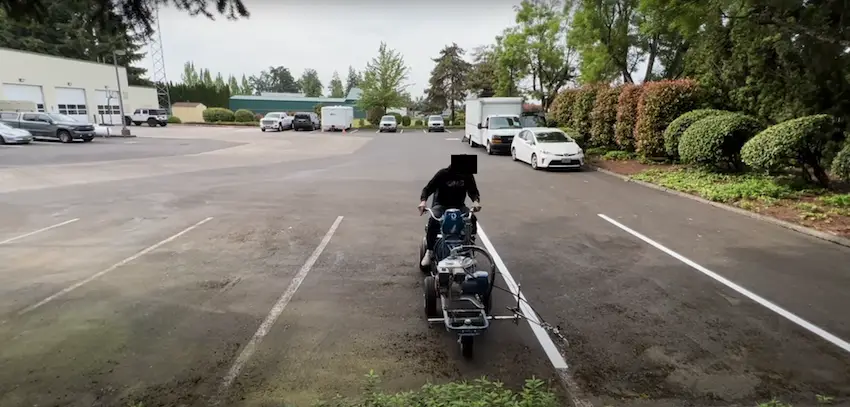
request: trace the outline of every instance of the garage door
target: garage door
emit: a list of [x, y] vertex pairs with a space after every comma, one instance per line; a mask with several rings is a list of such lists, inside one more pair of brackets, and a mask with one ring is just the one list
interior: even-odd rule
[[79, 121], [86, 123], [91, 122], [88, 112], [86, 101], [85, 90], [81, 88], [56, 87], [55, 89], [56, 93], [57, 107], [58, 113], [67, 115]]
[[120, 106], [118, 97], [119, 95], [117, 91], [96, 90], [97, 110], [97, 123], [120, 125], [121, 123]]
[[2, 88], [3, 99], [7, 100], [24, 101], [29, 101], [37, 104], [38, 111], [45, 112], [45, 108], [44, 99], [41, 86], [35, 85], [27, 85], [3, 83]]

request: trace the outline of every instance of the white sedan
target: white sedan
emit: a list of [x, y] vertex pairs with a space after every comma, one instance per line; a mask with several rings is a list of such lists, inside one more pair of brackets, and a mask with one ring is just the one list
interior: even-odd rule
[[584, 164], [584, 155], [582, 150], [574, 140], [560, 129], [537, 127], [524, 129], [512, 140], [511, 149], [512, 159], [530, 163], [533, 169], [550, 168], [568, 168], [581, 169]]

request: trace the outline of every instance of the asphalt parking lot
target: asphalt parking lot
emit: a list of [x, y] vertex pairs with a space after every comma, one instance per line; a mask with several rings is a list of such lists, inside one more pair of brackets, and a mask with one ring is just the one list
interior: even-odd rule
[[[478, 181], [484, 209], [478, 217], [488, 242], [543, 319], [560, 327], [569, 344], [553, 340], [558, 352], [549, 355], [527, 323], [497, 323], [477, 344], [475, 361], [463, 361], [452, 335], [425, 324], [421, 303], [421, 274], [415, 267], [425, 219], [416, 214], [419, 192], [435, 170], [447, 164], [451, 153], [470, 151], [455, 133], [374, 134], [374, 130], [338, 134], [171, 126], [139, 130], [135, 139], [99, 139], [82, 145], [42, 144], [0, 149], [0, 344], [0, 406], [120, 406], [141, 402], [145, 406], [263, 406], [287, 402], [305, 406], [318, 397], [357, 393], [364, 373], [374, 368], [389, 390], [407, 390], [431, 381], [470, 379], [485, 375], [517, 388], [531, 375], [567, 384], [563, 398], [597, 406], [752, 405], [778, 396], [798, 406], [815, 405], [816, 394], [833, 397], [834, 405], [846, 405], [850, 394], [850, 349], [841, 347], [850, 337], [849, 249], [593, 172], [537, 172], [506, 157], [480, 155]], [[504, 293], [493, 308], [504, 309], [512, 300]], [[832, 341], [812, 332], [813, 327], [835, 336]], [[569, 366], [556, 372], [552, 362]]]

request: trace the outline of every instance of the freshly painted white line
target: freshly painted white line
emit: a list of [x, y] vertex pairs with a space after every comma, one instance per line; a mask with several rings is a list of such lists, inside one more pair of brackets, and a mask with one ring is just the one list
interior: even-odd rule
[[17, 236], [1, 241], [0, 240], [0, 245], [7, 244], [36, 234], [56, 228], [75, 222], [79, 220], [79, 218], [75, 218], [56, 224], [33, 231], [22, 235]]
[[633, 230], [611, 218], [603, 214], [598, 214], [598, 216], [621, 229], [698, 271], [734, 290], [740, 294], [763, 306], [805, 329], [848, 352], [850, 352], [850, 343], [841, 339], [834, 335], [773, 303], [706, 268], [641, 234]]
[[224, 378], [221, 386], [221, 390], [227, 389], [239, 375], [243, 367], [255, 352], [257, 347], [269, 331], [289, 302], [329, 242], [344, 217], [338, 216], [320, 243], [298, 272], [293, 278], [285, 291], [274, 305], [265, 319], [261, 324], [256, 332], [246, 345], [233, 364]]
[[457, 141], [461, 139], [457, 138], [447, 138], [444, 140], [451, 141]]
[[359, 129], [356, 129], [352, 131], [351, 134], [359, 132]]
[[525, 296], [519, 291], [519, 287], [488, 237], [481, 226], [480, 221], [477, 224], [477, 233], [488, 252], [493, 258], [496, 266], [500, 272], [510, 292], [515, 296], [519, 293], [520, 299], [520, 309], [527, 318], [529, 326], [555, 369], [561, 369], [566, 370], [568, 366], [565, 360], [558, 350], [548, 333], [539, 325], [540, 321], [537, 315], [527, 302]]
[[129, 263], [167, 243], [172, 241], [196, 228], [213, 219], [213, 217], [208, 217], [170, 237], [150, 246], [135, 254], [105, 269], [94, 274], [89, 277], [70, 286], [44, 299], [39, 302], [24, 309], [18, 313], [19, 316], [32, 311], [52, 301], [57, 298], [70, 292], [118, 268]]

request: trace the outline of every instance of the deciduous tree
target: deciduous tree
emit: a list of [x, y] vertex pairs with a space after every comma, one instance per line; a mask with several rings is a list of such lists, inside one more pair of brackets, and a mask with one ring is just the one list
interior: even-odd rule
[[388, 48], [386, 44], [382, 42], [379, 47], [378, 54], [367, 65], [363, 75], [363, 80], [360, 86], [363, 92], [357, 103], [362, 110], [381, 109], [385, 112], [387, 108], [405, 106], [406, 101], [403, 94], [406, 87], [403, 82], [408, 78], [409, 68], [405, 63], [403, 56], [395, 50]]

